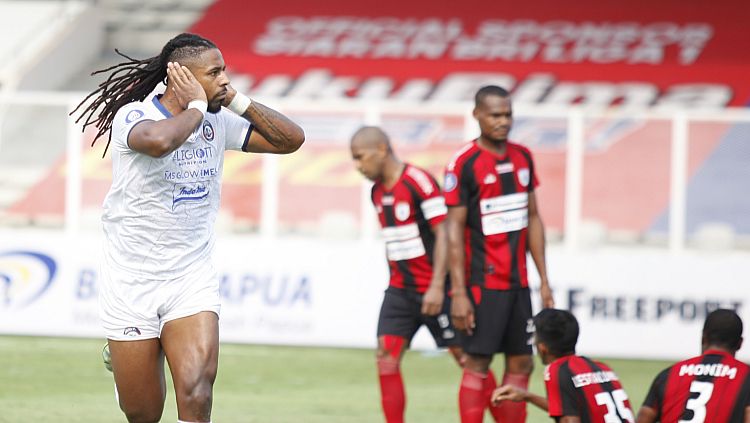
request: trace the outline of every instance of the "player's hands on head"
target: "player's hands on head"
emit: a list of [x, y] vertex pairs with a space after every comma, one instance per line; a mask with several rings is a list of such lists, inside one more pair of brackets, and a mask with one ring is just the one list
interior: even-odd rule
[[183, 66], [176, 62], [171, 62], [167, 64], [167, 74], [171, 84], [171, 88], [176, 96], [180, 105], [183, 109], [187, 109], [188, 104], [194, 100], [199, 100], [207, 102], [207, 95], [201, 85], [187, 67]]
[[225, 97], [222, 102], [222, 106], [227, 108], [232, 101], [237, 93], [237, 91], [230, 85], [232, 84], [227, 84], [226, 86], [227, 92]]
[[442, 307], [444, 299], [444, 294], [443, 289], [432, 286], [428, 288], [423, 297], [421, 312], [422, 314], [430, 316], [434, 316], [438, 315], [442, 311]]
[[475, 327], [475, 321], [474, 308], [466, 294], [454, 295], [451, 300], [451, 319], [456, 329], [465, 332], [469, 335], [472, 335]]
[[492, 393], [491, 398], [492, 405], [496, 406], [503, 401], [509, 401], [520, 402], [525, 400], [526, 391], [518, 387], [511, 385], [505, 385], [495, 389]]

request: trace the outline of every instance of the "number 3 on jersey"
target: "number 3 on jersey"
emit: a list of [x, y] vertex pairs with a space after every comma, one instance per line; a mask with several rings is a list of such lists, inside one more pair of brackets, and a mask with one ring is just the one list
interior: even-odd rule
[[695, 398], [688, 399], [685, 409], [693, 411], [693, 417], [688, 420], [679, 420], [679, 423], [703, 423], [706, 416], [706, 406], [712, 395], [714, 386], [712, 382], [692, 381], [690, 388], [690, 392], [700, 394]]
[[626, 392], [620, 388], [611, 392], [601, 392], [595, 395], [594, 397], [598, 405], [605, 405], [607, 409], [607, 412], [604, 416], [604, 423], [620, 423], [625, 422], [634, 423], [634, 417], [630, 409], [624, 404], [628, 399]]

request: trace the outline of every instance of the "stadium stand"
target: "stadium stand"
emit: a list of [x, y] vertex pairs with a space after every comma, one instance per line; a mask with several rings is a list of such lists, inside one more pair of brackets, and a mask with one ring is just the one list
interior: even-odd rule
[[160, 0], [144, 1], [122, 0], [98, 0], [97, 5], [103, 10], [108, 37], [108, 45], [126, 51], [138, 53], [152, 53], [172, 37], [188, 28], [201, 17], [205, 10], [214, 0]]
[[[3, 41], [0, 45], [0, 97], [15, 90], [32, 91], [49, 90], [61, 88], [83, 68], [99, 57], [103, 42], [103, 29], [98, 11], [91, 2], [81, 1], [8, 1], [0, 2], [0, 37]], [[59, 106], [43, 106], [32, 100], [23, 104], [8, 104], [0, 102], [0, 165], [5, 175], [13, 176], [0, 179], [0, 210], [12, 204], [24, 195], [29, 188], [42, 179], [64, 150], [64, 143], [49, 142], [60, 138], [60, 128], [64, 128], [66, 120]], [[36, 223], [46, 225], [60, 223], [60, 215], [49, 214], [36, 217]], [[3, 218], [16, 223], [28, 223], [28, 216], [16, 215]]]
[[[0, 46], [0, 94], [12, 91], [71, 90], [90, 91], [99, 80], [90, 77], [90, 72], [110, 65], [119, 59], [112, 50], [116, 47], [130, 54], [140, 55], [151, 54], [168, 39], [189, 27], [212, 1], [208, 0], [154, 1], [105, 0], [99, 1], [28, 0], [0, 2], [0, 35], [4, 41]], [[23, 199], [30, 188], [43, 181], [65, 150], [65, 142], [49, 142], [60, 139], [66, 125], [64, 109], [68, 109], [69, 103], [54, 99], [46, 106], [40, 104], [45, 98], [37, 97], [20, 104], [0, 105], [0, 167], [12, 177], [0, 179], [0, 210], [4, 210]], [[59, 211], [64, 203], [60, 198], [54, 202], [56, 211], [27, 214], [0, 213], [0, 221], [13, 225], [60, 226], [63, 221]], [[98, 213], [84, 209], [83, 222], [88, 222], [87, 226], [98, 227]], [[23, 143], [11, 142], [23, 138]]]
[[0, 89], [6, 90], [11, 89], [34, 90], [56, 89], [66, 82], [86, 64], [99, 55], [102, 39], [98, 13], [91, 3], [83, 1], [35, 1], [5, 1], [0, 4], [0, 35], [4, 41], [0, 45]]

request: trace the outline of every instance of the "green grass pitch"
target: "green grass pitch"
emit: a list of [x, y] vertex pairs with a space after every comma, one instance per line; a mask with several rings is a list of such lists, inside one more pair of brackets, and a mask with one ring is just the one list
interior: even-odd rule
[[[373, 352], [368, 350], [284, 347], [221, 344], [219, 372], [215, 387], [213, 421], [247, 423], [351, 423], [382, 422]], [[125, 420], [114, 400], [112, 375], [102, 365], [100, 355], [104, 340], [0, 336], [0, 422], [121, 422]], [[407, 390], [407, 421], [411, 423], [458, 422], [457, 393], [461, 373], [447, 354], [412, 352], [406, 354], [402, 368]], [[658, 361], [617, 360], [604, 359], [619, 375], [637, 413], [653, 377], [670, 363]], [[170, 380], [163, 418], [164, 422], [176, 422], [176, 409]], [[542, 365], [538, 362], [532, 378], [531, 390], [543, 394]], [[529, 405], [529, 422], [550, 422], [544, 413]], [[498, 376], [502, 374], [501, 357], [497, 357], [493, 367]], [[492, 421], [488, 414], [484, 422]]]

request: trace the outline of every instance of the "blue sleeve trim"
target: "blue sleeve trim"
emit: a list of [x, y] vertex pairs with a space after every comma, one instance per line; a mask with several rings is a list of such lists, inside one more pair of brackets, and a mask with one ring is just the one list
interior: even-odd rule
[[251, 136], [254, 127], [251, 123], [248, 127], [246, 136], [241, 149], [242, 149], [243, 152], [247, 152], [247, 149], [246, 149], [248, 145], [250, 136]]

